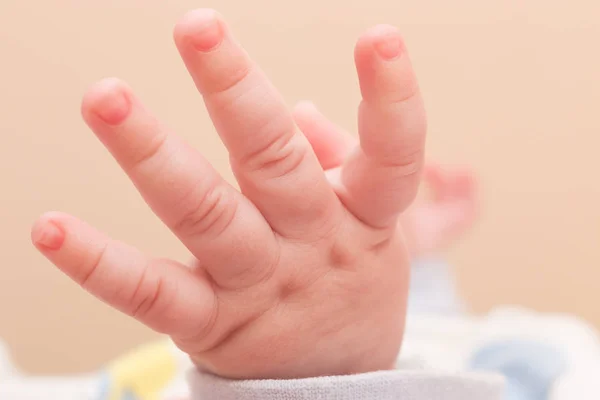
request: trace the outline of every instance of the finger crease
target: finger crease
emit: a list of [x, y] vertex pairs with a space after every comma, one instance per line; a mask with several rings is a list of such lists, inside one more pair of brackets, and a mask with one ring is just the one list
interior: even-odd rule
[[158, 153], [163, 149], [168, 139], [169, 135], [167, 134], [163, 134], [156, 137], [148, 144], [148, 148], [138, 157], [134, 160], [132, 164], [134, 168], [139, 168], [150, 160], [155, 158]]
[[108, 243], [106, 243], [92, 263], [89, 270], [80, 278], [80, 286], [85, 289], [87, 289], [90, 281], [102, 262], [103, 258], [104, 258], [108, 248]]
[[230, 79], [226, 84], [221, 87], [211, 91], [205, 94], [204, 97], [217, 96], [223, 95], [232, 90], [242, 82], [250, 75], [253, 70], [252, 65], [248, 65], [244, 68], [242, 68], [230, 75]]
[[[154, 308], [159, 298], [162, 291], [162, 280], [158, 279], [154, 288], [150, 295], [144, 296], [142, 301], [140, 301], [137, 307], [133, 310], [132, 315], [133, 317], [138, 318], [141, 316], [147, 315], [149, 311]], [[141, 279], [138, 285], [138, 290], [143, 284], [144, 279], [145, 281], [146, 272], [144, 272]]]

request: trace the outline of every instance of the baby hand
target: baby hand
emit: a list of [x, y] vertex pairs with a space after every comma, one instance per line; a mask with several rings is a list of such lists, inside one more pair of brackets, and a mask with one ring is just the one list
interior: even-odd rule
[[83, 118], [123, 168], [151, 208], [193, 254], [196, 260], [189, 267], [170, 260], [151, 258], [132, 247], [108, 237], [73, 216], [55, 212], [43, 215], [32, 228], [32, 239], [37, 248], [61, 270], [95, 296], [158, 331], [169, 334], [200, 368], [228, 378], [290, 378], [357, 373], [392, 368], [400, 346], [404, 326], [409, 262], [403, 238], [396, 224], [400, 214], [410, 205], [416, 193], [422, 165], [426, 123], [420, 94], [403, 42], [395, 29], [382, 25], [368, 31], [357, 43], [355, 55], [363, 100], [359, 112], [360, 144], [337, 170], [335, 179], [328, 180], [314, 152], [278, 93], [234, 39], [219, 15], [207, 9], [190, 12], [175, 28], [175, 42], [226, 147], [241, 190], [230, 187], [201, 155], [157, 122], [125, 84], [112, 78], [96, 84], [85, 96], [82, 107]]

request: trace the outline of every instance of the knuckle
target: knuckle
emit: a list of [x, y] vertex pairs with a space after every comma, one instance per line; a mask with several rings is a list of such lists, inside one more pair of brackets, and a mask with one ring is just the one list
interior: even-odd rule
[[177, 280], [171, 278], [158, 269], [163, 269], [168, 261], [162, 260], [154, 260], [147, 265], [144, 271], [140, 276], [135, 290], [132, 293], [128, 306], [124, 307], [124, 312], [128, 315], [144, 323], [148, 324], [155, 330], [162, 333], [170, 333], [173, 329], [173, 319], [169, 317], [173, 312], [176, 306], [177, 300], [178, 288]]
[[151, 163], [155, 160], [159, 158], [159, 154], [161, 154], [165, 149], [167, 144], [168, 136], [167, 134], [160, 134], [152, 137], [152, 139], [148, 142], [132, 156], [130, 163], [132, 169], [138, 170], [144, 168], [144, 165]]
[[138, 280], [129, 302], [130, 306], [129, 316], [130, 315], [135, 318], [143, 318], [155, 309], [157, 301], [160, 297], [162, 292], [162, 285], [160, 279], [152, 279], [149, 277], [153, 276], [152, 271], [154, 268], [152, 264], [148, 264], [143, 270]]
[[207, 191], [205, 195], [196, 197], [189, 201], [190, 205], [181, 208], [189, 210], [183, 213], [174, 227], [175, 230], [187, 236], [204, 235], [218, 236], [224, 232], [230, 225], [233, 221], [237, 213], [237, 202], [230, 190], [219, 185]]
[[221, 71], [221, 79], [215, 79], [211, 81], [209, 86], [205, 89], [205, 96], [216, 96], [220, 97], [223, 96], [228, 97], [228, 93], [234, 90], [248, 78], [252, 74], [254, 69], [250, 63], [245, 62], [243, 63], [237, 63]]
[[247, 170], [260, 173], [264, 178], [271, 179], [276, 179], [291, 174], [302, 164], [309, 154], [309, 146], [299, 135], [295, 134], [294, 128], [292, 124], [276, 124], [279, 125], [275, 128], [266, 128], [267, 131], [271, 129], [271, 133], [267, 136], [272, 138], [267, 141], [261, 146], [256, 149], [245, 156], [241, 163]]
[[227, 277], [226, 284], [220, 284], [219, 287], [229, 290], [245, 290], [252, 287], [257, 287], [272, 281], [278, 269], [281, 262], [281, 249], [277, 246], [272, 256], [266, 255], [263, 263], [248, 264], [245, 268], [236, 268], [234, 273]]
[[77, 279], [79, 283], [82, 288], [87, 290], [93, 282], [96, 274], [101, 269], [104, 262], [109, 245], [108, 244], [103, 247], [95, 258], [91, 260], [90, 265], [83, 269], [84, 273]]
[[392, 86], [387, 94], [386, 99], [391, 104], [402, 104], [410, 101], [413, 99], [418, 99], [420, 96], [420, 89], [415, 79], [409, 81], [395, 87]]
[[394, 175], [399, 178], [404, 178], [420, 174], [423, 162], [423, 153], [420, 147], [415, 149], [407, 149], [403, 151], [395, 157], [386, 158], [379, 160], [382, 167], [391, 169], [394, 171]]
[[201, 321], [196, 328], [192, 330], [192, 334], [183, 335], [179, 334], [172, 334], [172, 338], [179, 348], [184, 349], [190, 353], [205, 353], [215, 346], [210, 339], [211, 333], [215, 332], [215, 327], [220, 319], [220, 306], [216, 295], [213, 299], [213, 303], [206, 309], [206, 313], [203, 318], [200, 318]]

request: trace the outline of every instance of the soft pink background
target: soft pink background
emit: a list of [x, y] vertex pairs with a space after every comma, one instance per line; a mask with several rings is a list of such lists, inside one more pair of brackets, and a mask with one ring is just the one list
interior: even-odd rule
[[7, 0], [0, 1], [0, 85], [1, 167], [0, 337], [9, 342], [20, 365], [31, 372], [70, 372], [91, 369], [134, 344], [152, 338], [154, 334], [89, 297], [49, 265], [29, 244], [29, 224], [46, 209], [70, 211], [109, 233], [158, 254], [186, 259], [186, 252], [148, 210], [120, 170], [79, 119], [79, 101], [85, 87], [106, 74], [125, 78], [162, 119], [199, 148], [230, 179], [225, 155], [171, 41], [171, 26], [188, 8], [215, 7], [224, 13], [251, 54], [257, 59], [291, 103], [311, 98], [336, 121], [353, 130], [359, 97], [352, 61], [353, 43], [362, 30], [381, 21], [398, 25], [404, 32], [421, 79], [431, 121], [429, 155], [444, 162], [473, 164], [483, 180], [484, 214], [476, 229], [450, 255], [459, 275], [461, 289], [475, 311], [482, 312], [497, 304], [517, 303], [543, 310], [571, 311], [600, 324], [599, 286], [600, 272], [600, 184], [598, 180], [600, 137], [600, 54], [598, 50], [600, 3], [592, 0], [566, 2], [528, 1], [431, 0], [427, 1], [353, 0], [254, 1], [60, 0], [35, 1]]

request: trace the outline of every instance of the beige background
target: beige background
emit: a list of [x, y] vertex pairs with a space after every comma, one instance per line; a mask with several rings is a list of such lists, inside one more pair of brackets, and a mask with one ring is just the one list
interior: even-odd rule
[[79, 101], [86, 86], [108, 74], [126, 79], [163, 120], [196, 145], [230, 178], [224, 151], [210, 125], [171, 41], [171, 27], [186, 10], [201, 6], [217, 7], [231, 21], [239, 37], [276, 83], [291, 104], [300, 99], [312, 99], [337, 122], [354, 130], [354, 111], [359, 99], [352, 61], [353, 43], [362, 30], [381, 21], [399, 25], [406, 35], [425, 93], [431, 123], [429, 155], [443, 162], [473, 164], [483, 181], [484, 214], [476, 229], [450, 254], [459, 273], [461, 289], [475, 311], [482, 312], [497, 304], [519, 303], [542, 310], [572, 311], [599, 324], [600, 192], [598, 150], [600, 146], [600, 55], [598, 51], [600, 3], [594, 0], [551, 2], [539, 0], [483, 2], [479, 0], [430, 1], [352, 0], [255, 1], [63, 0], [30, 1], [4, 0], [0, 2], [0, 181], [2, 185], [0, 241], [0, 336], [9, 342], [20, 365], [32, 372], [72, 372], [92, 368], [128, 347], [153, 336], [148, 330], [125, 318], [85, 294], [42, 259], [29, 244], [29, 224], [44, 210], [58, 209], [74, 213], [115, 236], [160, 254], [185, 259], [185, 251], [149, 212], [122, 173], [78, 117]]

